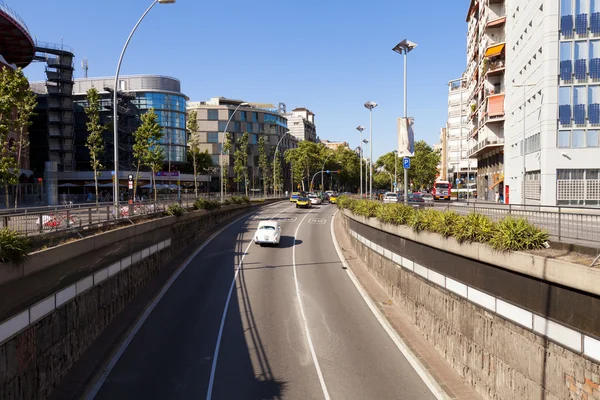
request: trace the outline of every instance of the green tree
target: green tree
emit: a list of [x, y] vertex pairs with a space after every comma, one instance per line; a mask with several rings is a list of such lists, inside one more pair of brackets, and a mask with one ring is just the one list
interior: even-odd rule
[[360, 173], [360, 159], [358, 153], [345, 147], [338, 147], [335, 151], [334, 158], [337, 168], [341, 171], [338, 175], [339, 184], [347, 190], [353, 190], [359, 185]]
[[158, 117], [153, 108], [141, 116], [141, 124], [134, 134], [133, 154], [136, 161], [136, 174], [134, 184], [134, 193], [137, 188], [137, 184], [141, 167], [148, 167], [152, 172], [152, 181], [155, 200], [156, 202], [156, 193], [155, 172], [162, 168], [164, 161], [164, 148], [160, 145], [160, 141], [163, 137], [162, 130], [158, 122]]
[[189, 112], [187, 122], [187, 129], [190, 139], [188, 143], [189, 145], [188, 153], [192, 158], [194, 181], [194, 185], [195, 197], [198, 197], [197, 169], [197, 165], [198, 157], [200, 153], [200, 139], [198, 129], [197, 116], [197, 112], [193, 110]]
[[408, 172], [409, 181], [413, 182], [416, 189], [419, 189], [435, 181], [437, 174], [437, 166], [440, 160], [440, 156], [439, 152], [434, 151], [432, 147], [428, 145], [425, 141], [422, 140], [415, 143], [415, 153], [411, 160], [411, 166]]
[[87, 91], [87, 100], [88, 104], [85, 110], [87, 117], [86, 127], [88, 132], [88, 136], [86, 140], [86, 146], [89, 151], [90, 157], [90, 165], [93, 169], [94, 175], [95, 197], [98, 206], [98, 171], [103, 167], [101, 163], [100, 158], [104, 152], [103, 132], [105, 128], [100, 122], [100, 98], [96, 88], [92, 88]]
[[236, 143], [236, 149], [234, 155], [234, 168], [235, 176], [234, 180], [238, 185], [238, 192], [240, 182], [244, 182], [245, 193], [247, 197], [248, 193], [248, 187], [247, 183], [248, 179], [248, 153], [249, 135], [246, 131]]
[[18, 183], [19, 165], [17, 161], [17, 155], [18, 147], [14, 137], [14, 133], [19, 123], [20, 103], [19, 98], [23, 89], [23, 80], [26, 80], [23, 75], [21, 69], [13, 70], [10, 68], [0, 68], [0, 178], [5, 190], [5, 203], [7, 208], [10, 208], [9, 187]]
[[287, 150], [285, 153], [286, 162], [292, 164], [294, 182], [298, 181], [301, 182], [303, 190], [307, 190], [311, 177], [312, 177], [311, 172], [320, 171], [325, 161], [328, 154], [328, 149], [322, 144], [318, 144], [308, 141], [301, 141], [296, 148]]
[[220, 173], [223, 179], [224, 192], [226, 196], [229, 179], [229, 167], [230, 153], [232, 149], [232, 138], [231, 133], [225, 133], [225, 139], [223, 145], [223, 157], [220, 161], [223, 167], [220, 169]]
[[281, 155], [278, 149], [274, 154], [273, 161], [273, 177], [272, 175], [274, 192], [277, 193], [281, 188]]
[[269, 159], [267, 155], [267, 150], [265, 146], [266, 145], [265, 140], [265, 136], [261, 135], [258, 141], [259, 163], [259, 168], [261, 172], [263, 180], [263, 184], [264, 196], [266, 197], [268, 193], [268, 189], [270, 181], [270, 164]]

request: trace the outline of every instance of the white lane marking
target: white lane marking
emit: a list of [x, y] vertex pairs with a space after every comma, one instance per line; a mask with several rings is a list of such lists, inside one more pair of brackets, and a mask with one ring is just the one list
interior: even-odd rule
[[[248, 253], [249, 248], [254, 244], [254, 237], [252, 236], [249, 243], [242, 255], [234, 274], [229, 290], [223, 312], [220, 325], [214, 353], [206, 399], [211, 400], [217, 366], [220, 347], [225, 323], [228, 311], [228, 308], [234, 287], [240, 270], [243, 264], [245, 257]], [[275, 215], [275, 217], [294, 207], [293, 206], [283, 210]]]
[[[117, 351], [113, 356], [98, 379], [85, 396], [85, 400], [90, 400], [94, 399], [102, 387], [107, 378], [135, 336], [141, 328], [151, 313], [178, 277], [187, 267], [190, 262], [209, 244], [219, 235], [224, 231], [249, 215], [245, 214], [220, 229], [212, 235], [188, 257], [171, 277], [163, 287], [159, 293], [146, 309]], [[271, 207], [277, 205], [278, 203], [264, 207], [263, 208]]]
[[296, 263], [296, 242], [299, 229], [305, 219], [314, 209], [305, 214], [305, 215], [297, 226], [294, 236], [293, 251], [293, 270], [296, 292], [302, 317], [310, 351], [325, 399], [330, 400], [330, 398], [316, 354], [310, 333], [306, 316], [303, 305], [298, 281]]
[[437, 399], [442, 400], [447, 398], [445, 393], [438, 384], [417, 359], [408, 348], [404, 342], [386, 318], [372, 300], [369, 295], [361, 285], [347, 263], [339, 245], [335, 234], [334, 225], [335, 216], [339, 210], [332, 215], [330, 227], [333, 242], [336, 252], [350, 279], [353, 283], [363, 299], [372, 312], [386, 332], [431, 392]]

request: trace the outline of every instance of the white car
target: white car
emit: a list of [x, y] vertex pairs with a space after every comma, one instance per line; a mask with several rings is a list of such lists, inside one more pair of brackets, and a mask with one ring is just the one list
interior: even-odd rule
[[392, 192], [386, 192], [383, 197], [383, 202], [386, 203], [397, 203], [398, 201], [398, 196], [396, 193]]
[[266, 244], [272, 244], [277, 245], [280, 243], [281, 235], [281, 226], [278, 221], [268, 220], [259, 222], [259, 225], [255, 234], [254, 240], [255, 244], [263, 245]]
[[322, 199], [318, 196], [314, 194], [309, 194], [308, 197], [312, 205], [317, 205], [322, 203]]

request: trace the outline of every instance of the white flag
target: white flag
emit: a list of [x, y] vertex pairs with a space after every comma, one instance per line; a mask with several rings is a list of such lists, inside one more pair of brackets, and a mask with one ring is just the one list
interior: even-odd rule
[[414, 130], [413, 132], [414, 118], [398, 118], [397, 121], [398, 143], [398, 157], [404, 157], [406, 156], [411, 157], [414, 155]]

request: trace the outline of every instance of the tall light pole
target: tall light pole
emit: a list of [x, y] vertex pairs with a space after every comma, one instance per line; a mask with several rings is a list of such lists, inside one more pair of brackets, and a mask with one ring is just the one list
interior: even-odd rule
[[224, 200], [223, 175], [223, 147], [225, 139], [227, 132], [228, 126], [235, 114], [241, 106], [246, 106], [249, 104], [243, 101], [235, 108], [233, 112], [229, 117], [223, 133], [223, 139], [221, 143], [220, 154], [219, 164], [220, 168], [220, 180], [219, 178], [220, 186], [220, 200], [222, 204]]
[[[367, 196], [368, 192], [368, 180], [369, 179], [368, 168], [369, 164], [366, 159], [365, 162], [365, 197]], [[365, 148], [369, 143], [369, 140], [365, 138], [363, 141], [363, 143], [365, 144]]]
[[397, 165], [398, 151], [396, 150], [393, 151], [395, 159], [394, 166], [394, 192], [397, 193]]
[[113, 200], [113, 204], [116, 218], [120, 218], [119, 205], [119, 166], [118, 135], [118, 109], [117, 105], [118, 97], [118, 82], [122, 61], [126, 50], [133, 35], [144, 18], [157, 3], [164, 4], [172, 4], [176, 2], [176, 0], [154, 0], [134, 26], [127, 39], [120, 55], [117, 66], [114, 83], [113, 104], [113, 116], [114, 130], [113, 134], [114, 146], [114, 167]]
[[[289, 135], [289, 130], [282, 135], [277, 144], [273, 155], [274, 159], [273, 160], [273, 179], [275, 179], [275, 166], [276, 166], [275, 162], [279, 161], [274, 158], [276, 157], [279, 145], [283, 139], [288, 133]], [[275, 193], [275, 181], [273, 181], [274, 185], [274, 195]]]
[[372, 101], [369, 101], [364, 104], [365, 108], [369, 109], [370, 115], [370, 138], [369, 140], [371, 144], [370, 147], [370, 157], [369, 164], [370, 178], [369, 183], [370, 199], [373, 199], [372, 186], [372, 181], [373, 171], [372, 164], [373, 166], [372, 159], [372, 111], [377, 105], [378, 104]]
[[[408, 118], [407, 114], [407, 54], [415, 48], [417, 44], [405, 39], [399, 43], [392, 49], [393, 51], [404, 55], [404, 118]], [[408, 171], [405, 167], [404, 172], [404, 200], [405, 204], [408, 204]], [[397, 150], [400, 151], [400, 149]]]
[[321, 191], [324, 192], [324, 178], [323, 173], [324, 167], [327, 161], [334, 153], [332, 151], [326, 158], [322, 166], [321, 173], [322, 182], [321, 183]]
[[522, 143], [521, 147], [522, 153], [522, 173], [523, 177], [522, 188], [522, 203], [525, 207], [526, 203], [525, 189], [526, 185], [526, 174], [525, 151], [526, 129], [526, 88], [531, 87], [537, 85], [534, 83], [525, 83], [521, 84], [514, 84], [513, 87], [523, 87], [523, 124]]
[[[360, 185], [360, 195], [361, 199], [363, 195], [362, 176], [362, 146], [360, 146], [359, 155], [359, 161], [360, 181], [359, 179]], [[359, 131], [360, 142], [362, 142], [362, 132], [363, 132], [365, 128], [364, 127], [359, 125], [356, 129]]]

